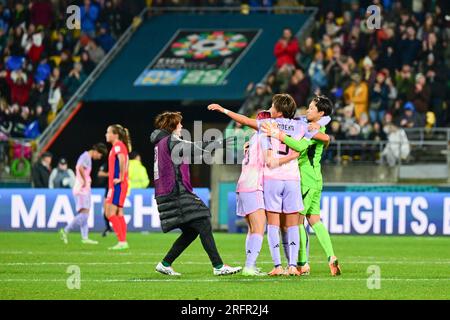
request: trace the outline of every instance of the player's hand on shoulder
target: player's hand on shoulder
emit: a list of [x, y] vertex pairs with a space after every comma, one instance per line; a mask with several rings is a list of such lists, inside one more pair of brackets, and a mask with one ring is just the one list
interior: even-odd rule
[[320, 130], [320, 124], [316, 123], [317, 122], [313, 122], [309, 124], [308, 129], [309, 131], [313, 131]]
[[263, 122], [261, 126], [261, 131], [265, 133], [268, 136], [273, 136], [278, 134], [279, 132], [278, 126], [276, 122], [268, 121], [267, 122]]
[[114, 184], [118, 184], [122, 182], [121, 179], [117, 178], [113, 180], [113, 182]]

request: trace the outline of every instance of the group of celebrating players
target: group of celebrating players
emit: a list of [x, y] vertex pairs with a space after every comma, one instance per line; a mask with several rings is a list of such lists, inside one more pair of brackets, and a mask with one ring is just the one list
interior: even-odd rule
[[[320, 204], [322, 187], [321, 160], [323, 150], [329, 142], [329, 137], [324, 133], [332, 112], [332, 102], [325, 96], [316, 96], [310, 103], [305, 116], [295, 118], [297, 107], [293, 98], [287, 94], [277, 94], [273, 96], [271, 109], [258, 113], [256, 120], [249, 118], [226, 109], [216, 104], [209, 105], [207, 109], [222, 112], [237, 122], [257, 130], [246, 147], [242, 170], [237, 186], [237, 215], [245, 217], [249, 229], [246, 240], [246, 263], [243, 271], [244, 275], [252, 276], [267, 275], [255, 266], [260, 252], [267, 224], [267, 236], [274, 267], [268, 276], [289, 275], [297, 276], [310, 274], [310, 267], [308, 261], [308, 236], [304, 223], [305, 216], [315, 233], [327, 256], [331, 275], [336, 277], [342, 273], [327, 230], [320, 220]], [[288, 264], [286, 269], [281, 266], [280, 243], [282, 244]]]
[[[172, 268], [172, 264], [193, 241], [199, 236], [213, 266], [213, 274], [218, 276], [234, 274], [242, 271], [243, 275], [252, 276], [308, 275], [310, 271], [308, 260], [308, 235], [304, 225], [305, 216], [315, 233], [327, 256], [331, 274], [336, 277], [342, 273], [327, 230], [320, 220], [320, 203], [322, 187], [322, 179], [320, 163], [322, 153], [330, 139], [325, 133], [325, 126], [331, 121], [332, 103], [326, 96], [317, 96], [312, 100], [305, 117], [295, 118], [297, 107], [293, 98], [287, 94], [275, 94], [270, 110], [260, 112], [255, 120], [229, 110], [217, 104], [210, 104], [207, 109], [223, 113], [233, 120], [256, 130], [250, 141], [246, 143], [241, 175], [237, 184], [237, 215], [244, 217], [248, 225], [248, 232], [245, 245], [246, 255], [245, 267], [232, 267], [224, 264], [216, 247], [212, 231], [210, 209], [194, 194], [190, 180], [188, 156], [196, 156], [198, 149], [206, 152], [215, 148], [208, 148], [212, 143], [220, 147], [227, 141], [192, 142], [181, 139], [182, 115], [178, 112], [163, 112], [155, 118], [155, 129], [151, 136], [155, 154], [154, 171], [155, 195], [163, 232], [179, 228], [182, 232], [165, 257], [156, 267], [156, 271], [166, 275], [177, 276], [181, 275]], [[106, 141], [112, 145], [108, 160], [108, 189], [104, 205], [105, 215], [116, 233], [119, 242], [110, 250], [125, 250], [129, 248], [126, 238], [127, 227], [123, 211], [123, 206], [128, 190], [128, 153], [132, 151], [128, 129], [116, 124], [107, 128]], [[99, 160], [107, 155], [106, 144], [98, 143], [79, 157], [76, 167], [76, 182], [73, 189], [78, 215], [60, 231], [61, 240], [68, 244], [68, 233], [79, 224], [83, 244], [98, 244], [88, 237], [88, 217], [91, 206], [91, 176], [92, 160]], [[268, 273], [264, 273], [256, 265], [266, 231], [274, 268]], [[288, 262], [287, 268], [282, 267], [280, 249], [281, 244]]]

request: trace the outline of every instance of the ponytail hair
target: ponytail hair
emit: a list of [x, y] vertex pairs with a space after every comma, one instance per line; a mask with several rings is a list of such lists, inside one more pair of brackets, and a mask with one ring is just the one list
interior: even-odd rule
[[128, 150], [128, 152], [131, 152], [132, 150], [131, 138], [130, 137], [129, 130], [119, 124], [113, 124], [115, 125], [111, 125], [111, 126], [113, 133], [118, 135], [119, 136], [119, 140], [123, 142], [126, 146]]
[[127, 146], [128, 150], [128, 152], [132, 152], [132, 147], [131, 140], [128, 128], [123, 128], [124, 130], [124, 139], [123, 141], [126, 146]]

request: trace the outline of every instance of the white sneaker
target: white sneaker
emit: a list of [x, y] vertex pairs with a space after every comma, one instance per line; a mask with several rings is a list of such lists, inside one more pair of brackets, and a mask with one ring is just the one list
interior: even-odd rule
[[167, 267], [165, 267], [160, 261], [156, 267], [156, 271], [162, 274], [168, 275], [171, 276], [181, 276], [181, 274], [177, 272], [175, 272], [171, 266]]
[[213, 267], [213, 272], [215, 276], [220, 276], [236, 274], [242, 270], [242, 267], [231, 267], [227, 265], [223, 265], [220, 269], [214, 268]]
[[97, 245], [98, 243], [98, 241], [93, 240], [86, 238], [88, 239], [83, 239], [81, 240], [82, 244], [86, 244]]
[[65, 243], [63, 244], [68, 244], [68, 239], [67, 232], [65, 232], [64, 228], [61, 228], [59, 232], [61, 240]]
[[253, 267], [244, 267], [242, 271], [242, 275], [247, 276], [266, 276], [267, 274], [268, 273], [263, 273], [259, 268]]

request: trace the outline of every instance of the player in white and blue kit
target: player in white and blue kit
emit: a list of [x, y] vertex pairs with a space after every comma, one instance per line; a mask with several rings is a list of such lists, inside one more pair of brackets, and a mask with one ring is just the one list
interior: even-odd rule
[[68, 244], [68, 234], [77, 224], [80, 228], [83, 244], [97, 244], [98, 242], [88, 238], [88, 218], [91, 207], [91, 180], [92, 160], [99, 160], [105, 157], [107, 153], [106, 145], [102, 143], [95, 144], [89, 151], [84, 151], [78, 159], [76, 166], [76, 177], [75, 184], [72, 191], [75, 199], [77, 215], [75, 217], [66, 227], [60, 230], [60, 236], [64, 243]]
[[[299, 232], [298, 227], [299, 219], [298, 212], [303, 209], [300, 185], [300, 175], [297, 162], [295, 159], [277, 168], [264, 167], [264, 200], [268, 223], [268, 240], [275, 268], [268, 275], [282, 275], [286, 273], [281, 265], [280, 248], [280, 224], [286, 231], [286, 242], [289, 246], [286, 250], [289, 265], [287, 273], [291, 275], [300, 275], [297, 269], [297, 261], [299, 245]], [[208, 106], [208, 110], [215, 110], [223, 113], [239, 123], [258, 129], [264, 121], [277, 121], [281, 130], [299, 139], [308, 132], [308, 123], [303, 119], [293, 119], [297, 109], [294, 99], [289, 94], [277, 94], [273, 97], [270, 111], [272, 119], [258, 121], [228, 110], [214, 103]], [[271, 155], [275, 158], [280, 158], [294, 152], [275, 138], [269, 141], [261, 140], [266, 155]], [[317, 140], [328, 141], [330, 137], [316, 131], [307, 134]], [[325, 125], [330, 121], [329, 117], [324, 119], [321, 125]]]

